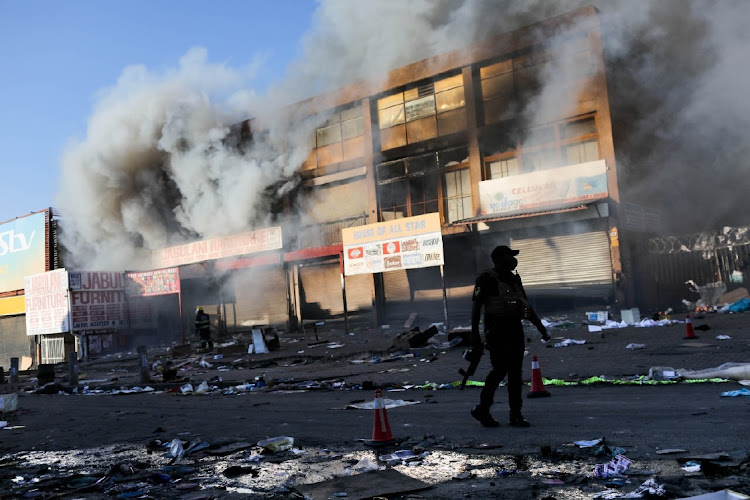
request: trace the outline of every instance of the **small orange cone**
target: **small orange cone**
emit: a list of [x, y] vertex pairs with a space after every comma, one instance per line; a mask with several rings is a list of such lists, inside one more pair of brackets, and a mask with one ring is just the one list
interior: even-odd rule
[[689, 317], [689, 313], [686, 318], [686, 334], [684, 338], [685, 339], [694, 339], [698, 338], [695, 334], [690, 316]]
[[548, 397], [552, 395], [549, 392], [545, 390], [542, 379], [541, 370], [540, 370], [537, 356], [533, 356], [532, 361], [532, 374], [531, 391], [527, 395], [528, 398]]
[[374, 419], [372, 440], [367, 443], [373, 446], [382, 446], [390, 444], [395, 441], [392, 434], [389, 423], [383, 397], [382, 390], [378, 389], [375, 391], [374, 410]]

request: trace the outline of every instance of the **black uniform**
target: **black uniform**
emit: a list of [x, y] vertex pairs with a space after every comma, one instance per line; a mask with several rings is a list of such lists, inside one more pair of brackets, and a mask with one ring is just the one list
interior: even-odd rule
[[472, 343], [475, 348], [481, 349], [481, 339], [478, 326], [480, 314], [484, 310], [485, 336], [485, 345], [490, 357], [492, 368], [486, 378], [484, 386], [480, 394], [480, 402], [472, 411], [472, 415], [484, 425], [493, 427], [499, 425], [491, 416], [489, 410], [494, 401], [494, 395], [499, 385], [507, 375], [507, 387], [510, 410], [510, 425], [529, 426], [521, 414], [522, 402], [522, 365], [524, 360], [525, 340], [522, 319], [527, 319], [535, 325], [544, 339], [549, 339], [546, 329], [528, 302], [520, 276], [511, 270], [515, 268], [516, 260], [513, 256], [518, 253], [506, 247], [497, 247], [508, 251], [503, 252], [510, 262], [501, 263], [496, 258], [497, 248], [493, 255], [496, 267], [481, 274], [476, 281], [473, 297], [472, 322]]

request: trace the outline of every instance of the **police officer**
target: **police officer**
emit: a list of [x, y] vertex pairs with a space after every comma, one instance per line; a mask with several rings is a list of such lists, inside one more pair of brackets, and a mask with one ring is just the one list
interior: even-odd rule
[[525, 341], [522, 319], [527, 319], [535, 325], [545, 342], [550, 338], [545, 327], [529, 304], [519, 275], [513, 272], [518, 262], [515, 256], [519, 254], [519, 250], [513, 250], [507, 246], [503, 245], [495, 248], [491, 254], [494, 268], [484, 272], [477, 278], [472, 300], [471, 331], [472, 352], [481, 354], [483, 348], [479, 328], [481, 312], [484, 308], [485, 344], [490, 356], [492, 368], [486, 378], [484, 386], [480, 394], [480, 401], [471, 411], [471, 415], [485, 427], [496, 427], [500, 424], [491, 416], [490, 411], [496, 390], [503, 379], [508, 376], [507, 386], [510, 410], [510, 426], [527, 427], [531, 424], [521, 414], [522, 400], [522, 366], [525, 348]]
[[201, 340], [201, 348], [213, 349], [213, 341], [210, 334], [210, 319], [209, 315], [205, 313], [202, 306], [198, 306], [196, 310], [195, 325], [195, 329]]

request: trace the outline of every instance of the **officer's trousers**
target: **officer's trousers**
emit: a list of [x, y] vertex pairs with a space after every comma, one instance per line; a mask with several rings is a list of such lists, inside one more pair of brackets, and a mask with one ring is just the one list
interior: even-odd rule
[[507, 387], [509, 407], [512, 412], [520, 412], [522, 405], [522, 369], [525, 346], [523, 328], [520, 321], [510, 321], [492, 325], [492, 329], [485, 332], [486, 348], [490, 356], [492, 368], [485, 380], [485, 384], [480, 394], [480, 407], [488, 412], [490, 407], [494, 402], [494, 398], [496, 391], [503, 379], [507, 376]]

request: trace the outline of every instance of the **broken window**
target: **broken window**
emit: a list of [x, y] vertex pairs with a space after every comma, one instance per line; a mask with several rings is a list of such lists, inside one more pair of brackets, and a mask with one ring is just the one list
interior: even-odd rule
[[380, 216], [382, 221], [391, 220], [395, 218], [416, 216], [428, 213], [442, 213], [444, 221], [451, 222], [470, 216], [471, 210], [471, 185], [468, 164], [468, 152], [465, 147], [412, 157], [380, 164], [377, 168]]
[[471, 189], [470, 173], [468, 168], [465, 168], [444, 173], [444, 218], [447, 223], [450, 223], [467, 218], [472, 216]]
[[465, 107], [465, 100], [462, 75], [458, 74], [453, 76], [420, 84], [377, 100], [378, 120], [382, 150], [388, 150], [408, 144], [412, 144], [463, 130], [466, 126]]
[[519, 163], [517, 157], [507, 157], [509, 158], [499, 159], [488, 163], [489, 171], [488, 179], [495, 179], [514, 175], [521, 173]]
[[523, 173], [544, 170], [593, 161], [601, 159], [599, 147], [595, 115], [584, 116], [526, 130], [521, 133], [521, 139], [513, 140], [509, 124], [502, 128], [498, 125], [492, 128], [493, 132], [484, 141], [482, 148], [488, 152], [484, 154], [485, 179], [495, 179]]
[[363, 121], [361, 105], [357, 104], [346, 108], [327, 117], [325, 124], [317, 128], [311, 140], [312, 151], [304, 165], [303, 169], [311, 169], [361, 157], [364, 153], [363, 128]]

